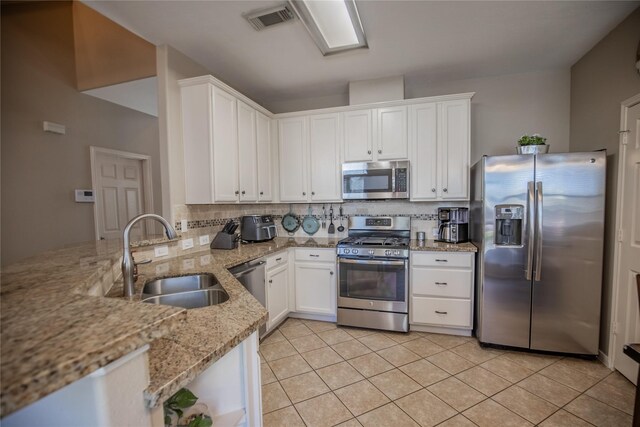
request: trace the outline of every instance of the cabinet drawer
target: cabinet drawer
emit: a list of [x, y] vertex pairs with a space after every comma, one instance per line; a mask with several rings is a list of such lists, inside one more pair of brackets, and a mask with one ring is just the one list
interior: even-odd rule
[[466, 268], [471, 268], [473, 265], [473, 261], [474, 253], [462, 253], [440, 252], [425, 252], [423, 253], [412, 253], [411, 257], [412, 266], [432, 266], [443, 267]]
[[336, 253], [334, 249], [295, 249], [295, 257], [296, 261], [312, 261], [329, 262], [336, 263]]
[[458, 327], [471, 327], [471, 300], [459, 300], [440, 298], [412, 297], [411, 318], [411, 323]]
[[288, 259], [288, 251], [282, 251], [265, 257], [266, 263], [266, 269], [269, 270], [280, 265], [287, 263]]
[[442, 269], [435, 268], [413, 267], [411, 270], [411, 291], [413, 295], [424, 295], [442, 297], [465, 298], [471, 298], [472, 286], [472, 270], [466, 270]]

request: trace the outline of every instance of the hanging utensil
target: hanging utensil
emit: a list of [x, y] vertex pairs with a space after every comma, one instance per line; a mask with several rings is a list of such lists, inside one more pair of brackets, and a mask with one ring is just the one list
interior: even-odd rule
[[324, 230], [326, 227], [326, 211], [324, 203], [322, 208], [323, 212], [323, 216], [322, 223], [321, 225]]
[[310, 235], [314, 234], [319, 230], [320, 226], [319, 222], [312, 214], [312, 209], [309, 205], [308, 211], [308, 215], [303, 219], [302, 223], [302, 227], [305, 232]]
[[329, 212], [330, 216], [330, 223], [327, 232], [329, 234], [334, 234], [335, 232], [335, 227], [333, 221], [333, 207], [331, 203]]
[[337, 228], [338, 232], [343, 232], [345, 228], [343, 225], [343, 209], [341, 205], [339, 209], [340, 222], [340, 226]]
[[298, 217], [294, 214], [292, 210], [292, 206], [290, 205], [289, 213], [285, 214], [282, 219], [282, 225], [285, 231], [292, 235], [298, 230], [300, 226], [300, 222]]

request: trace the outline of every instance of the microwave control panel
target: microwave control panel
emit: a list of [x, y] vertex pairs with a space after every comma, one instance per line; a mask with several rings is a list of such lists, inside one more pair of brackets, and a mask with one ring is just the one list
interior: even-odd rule
[[407, 186], [407, 178], [408, 172], [407, 168], [397, 168], [395, 171], [395, 180], [396, 186], [395, 191], [398, 192], [406, 192], [408, 191]]

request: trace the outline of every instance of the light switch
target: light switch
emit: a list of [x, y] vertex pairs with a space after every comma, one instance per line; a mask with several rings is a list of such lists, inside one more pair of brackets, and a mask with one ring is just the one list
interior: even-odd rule
[[439, 228], [437, 227], [433, 227], [432, 230], [432, 236], [434, 237], [438, 237], [439, 233]]
[[199, 243], [201, 246], [206, 245], [208, 245], [210, 240], [209, 239], [209, 235], [201, 235], [203, 236], [199, 236]]
[[182, 219], [180, 223], [182, 232], [186, 232], [188, 229], [188, 221], [186, 219]]
[[194, 247], [194, 243], [192, 238], [188, 238], [190, 239], [184, 239], [181, 241], [182, 249], [185, 250], [189, 249]]
[[156, 246], [154, 249], [155, 258], [156, 257], [160, 257], [167, 256], [169, 253], [168, 246], [164, 245], [160, 246]]
[[156, 266], [156, 274], [159, 275], [165, 274], [168, 273], [169, 269], [169, 264], [167, 263], [163, 263]]
[[186, 269], [193, 269], [195, 266], [195, 260], [191, 258], [183, 260], [183, 268]]

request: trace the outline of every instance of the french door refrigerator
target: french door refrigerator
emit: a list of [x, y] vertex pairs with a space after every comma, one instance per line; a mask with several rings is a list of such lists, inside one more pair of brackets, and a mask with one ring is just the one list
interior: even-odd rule
[[601, 297], [605, 194], [606, 151], [581, 153], [494, 156], [483, 157], [471, 170], [471, 238], [478, 248], [476, 291], [476, 334], [481, 343], [494, 344], [546, 351], [593, 355], [598, 354]]

